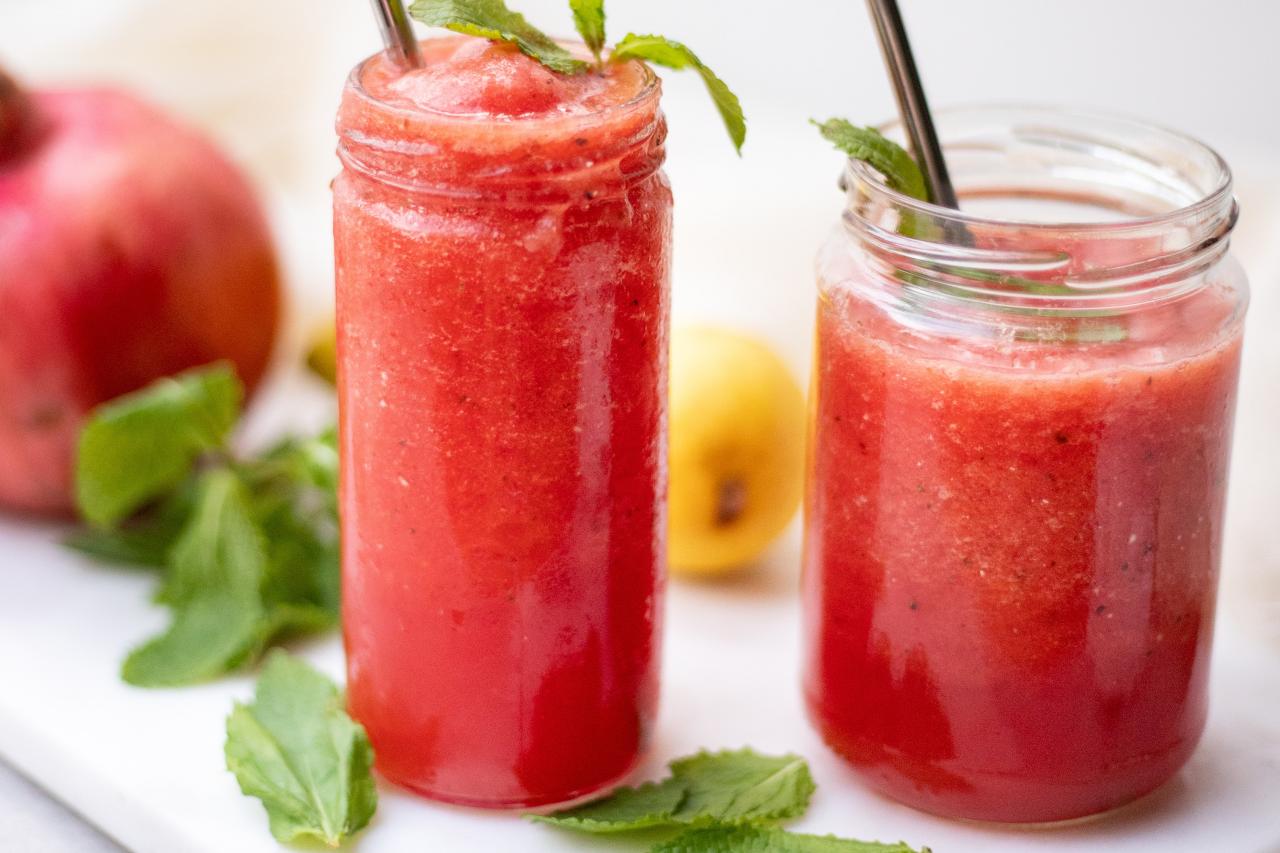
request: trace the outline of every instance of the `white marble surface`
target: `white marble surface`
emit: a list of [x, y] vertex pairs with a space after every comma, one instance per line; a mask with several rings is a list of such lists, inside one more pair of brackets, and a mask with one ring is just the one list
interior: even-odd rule
[[120, 853], [120, 847], [66, 807], [5, 763], [0, 762], [0, 849], [28, 853]]
[[[755, 573], [728, 584], [674, 584], [669, 599], [663, 706], [652, 751], [639, 775], [656, 776], [664, 760], [705, 747], [752, 745], [764, 751], [795, 751], [809, 758], [820, 790], [798, 830], [925, 843], [940, 853], [1091, 853], [1203, 853], [1208, 850], [1267, 853], [1280, 850], [1280, 812], [1274, 807], [1280, 777], [1280, 672], [1275, 651], [1226, 623], [1220, 635], [1211, 683], [1211, 716], [1205, 739], [1183, 774], [1155, 795], [1105, 820], [1050, 832], [1000, 830], [932, 818], [869, 793], [823, 746], [804, 720], [796, 677], [799, 636], [795, 581], [797, 544], [793, 535]], [[240, 795], [222, 760], [223, 721], [234, 700], [248, 698], [253, 680], [245, 674], [182, 690], [141, 690], [121, 684], [115, 675], [122, 650], [162, 625], [164, 615], [145, 601], [151, 580], [143, 573], [97, 567], [58, 547], [56, 527], [0, 522], [0, 685], [0, 755], [46, 786], [131, 851], [142, 853], [262, 853], [276, 850], [259, 803]], [[645, 846], [621, 841], [603, 843], [531, 824], [512, 816], [434, 805], [383, 785], [378, 815], [355, 848], [364, 853], [511, 851], [546, 853], [593, 850], [640, 853]], [[85, 830], [59, 817], [29, 813], [28, 839], [75, 849]], [[343, 658], [336, 637], [297, 647], [314, 664], [340, 678]], [[10, 843], [0, 833], [0, 851], [31, 849]], [[33, 832], [39, 827], [59, 830], [42, 841]]]

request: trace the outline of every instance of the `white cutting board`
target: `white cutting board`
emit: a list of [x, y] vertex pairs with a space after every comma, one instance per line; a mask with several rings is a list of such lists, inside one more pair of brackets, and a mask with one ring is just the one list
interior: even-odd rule
[[[666, 759], [705, 747], [753, 746], [765, 751], [795, 751], [809, 758], [820, 787], [812, 808], [795, 829], [929, 845], [938, 853], [1083, 850], [1261, 853], [1280, 850], [1280, 666], [1274, 650], [1223, 625], [1213, 666], [1211, 719], [1203, 744], [1183, 774], [1161, 791], [1118, 815], [1072, 828], [1033, 832], [1001, 830], [933, 819], [867, 792], [826, 752], [803, 718], [797, 681], [798, 611], [794, 587], [798, 555], [794, 533], [756, 572], [728, 584], [671, 584], [663, 706], [652, 756], [637, 776], [657, 775]], [[62, 530], [55, 525], [0, 520], [0, 755], [119, 841], [138, 853], [248, 853], [277, 850], [258, 802], [241, 796], [222, 759], [223, 721], [234, 700], [251, 696], [252, 680], [244, 675], [186, 689], [146, 690], [128, 687], [116, 678], [120, 658], [130, 646], [163, 626], [166, 614], [147, 603], [153, 580], [149, 573], [97, 565], [57, 545]], [[518, 817], [436, 805], [383, 785], [378, 815], [356, 844], [360, 852], [644, 850], [644, 844], [584, 838], [529, 824]], [[285, 418], [324, 419], [323, 407], [297, 377], [270, 388], [254, 431], [271, 432]], [[342, 678], [342, 650], [336, 636], [296, 648], [335, 677]]]

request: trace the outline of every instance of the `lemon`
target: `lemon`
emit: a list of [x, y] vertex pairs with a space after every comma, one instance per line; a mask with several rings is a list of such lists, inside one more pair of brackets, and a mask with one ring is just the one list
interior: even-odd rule
[[800, 503], [803, 481], [805, 422], [804, 396], [786, 365], [766, 343], [730, 329], [691, 325], [672, 332], [670, 404], [669, 560], [673, 574], [696, 575], [718, 574], [749, 563], [763, 553], [789, 523]]
[[306, 364], [312, 372], [332, 384], [336, 377], [336, 331], [334, 319], [330, 318], [328, 322], [317, 327], [311, 335], [306, 357]]

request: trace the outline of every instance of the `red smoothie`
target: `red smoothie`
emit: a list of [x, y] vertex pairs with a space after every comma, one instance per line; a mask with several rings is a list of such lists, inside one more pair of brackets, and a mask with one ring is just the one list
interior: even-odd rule
[[479, 806], [522, 807], [570, 800], [609, 785], [631, 770], [646, 742], [655, 710], [665, 541], [665, 421], [672, 194], [661, 168], [665, 132], [656, 80], [644, 65], [627, 63], [572, 77], [554, 74], [506, 45], [455, 37], [424, 41], [425, 67], [403, 75], [378, 56], [357, 68], [344, 94], [338, 122], [344, 170], [335, 182], [345, 635], [350, 709], [368, 730], [383, 775], [431, 797]]
[[[873, 786], [906, 803], [939, 815], [1006, 822], [1051, 822], [1106, 811], [1158, 787], [1186, 761], [1202, 733], [1244, 303], [1236, 268], [1228, 261], [1181, 294], [1099, 318], [1043, 324], [1037, 335], [992, 323], [987, 336], [967, 332], [950, 304], [952, 325], [929, 323], [904, 295], [903, 276], [888, 274], [841, 234], [821, 257], [805, 544], [806, 698], [822, 737]], [[1114, 263], [1144, 246], [1089, 238], [1084, 244], [1056, 246], [1073, 256], [1072, 271]], [[1004, 241], [972, 230], [979, 246], [1018, 244], [1017, 229], [1003, 228]]]

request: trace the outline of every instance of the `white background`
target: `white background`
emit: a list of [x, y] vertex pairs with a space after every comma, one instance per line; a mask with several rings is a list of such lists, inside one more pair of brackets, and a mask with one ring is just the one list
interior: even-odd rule
[[[1079, 103], [1151, 117], [1194, 133], [1226, 149], [1275, 149], [1280, 142], [1280, 110], [1275, 109], [1280, 70], [1276, 41], [1280, 28], [1280, 3], [1258, 0], [902, 0], [929, 93], [937, 104], [977, 100], [1026, 100]], [[107, 75], [138, 85], [216, 127], [246, 105], [227, 106], [221, 116], [207, 109], [220, 92], [275, 107], [274, 114], [289, 125], [295, 106], [314, 123], [316, 105], [333, 104], [345, 70], [377, 46], [366, 0], [221, 0], [215, 3], [182, 3], [169, 0], [5, 0], [0, 6], [0, 60], [40, 78], [71, 80]], [[892, 107], [862, 0], [735, 0], [610, 0], [610, 30], [615, 39], [629, 30], [656, 31], [687, 41], [740, 92], [748, 111], [758, 122], [802, 122], [807, 116], [841, 112], [869, 122], [889, 114]], [[667, 102], [685, 150], [714, 127], [706, 109], [686, 110], [693, 81], [673, 85]], [[571, 31], [565, 0], [524, 0], [512, 3], [549, 33]], [[296, 150], [328, 148], [330, 140], [321, 135], [295, 140]], [[318, 122], [327, 124], [330, 109], [321, 108]]]

